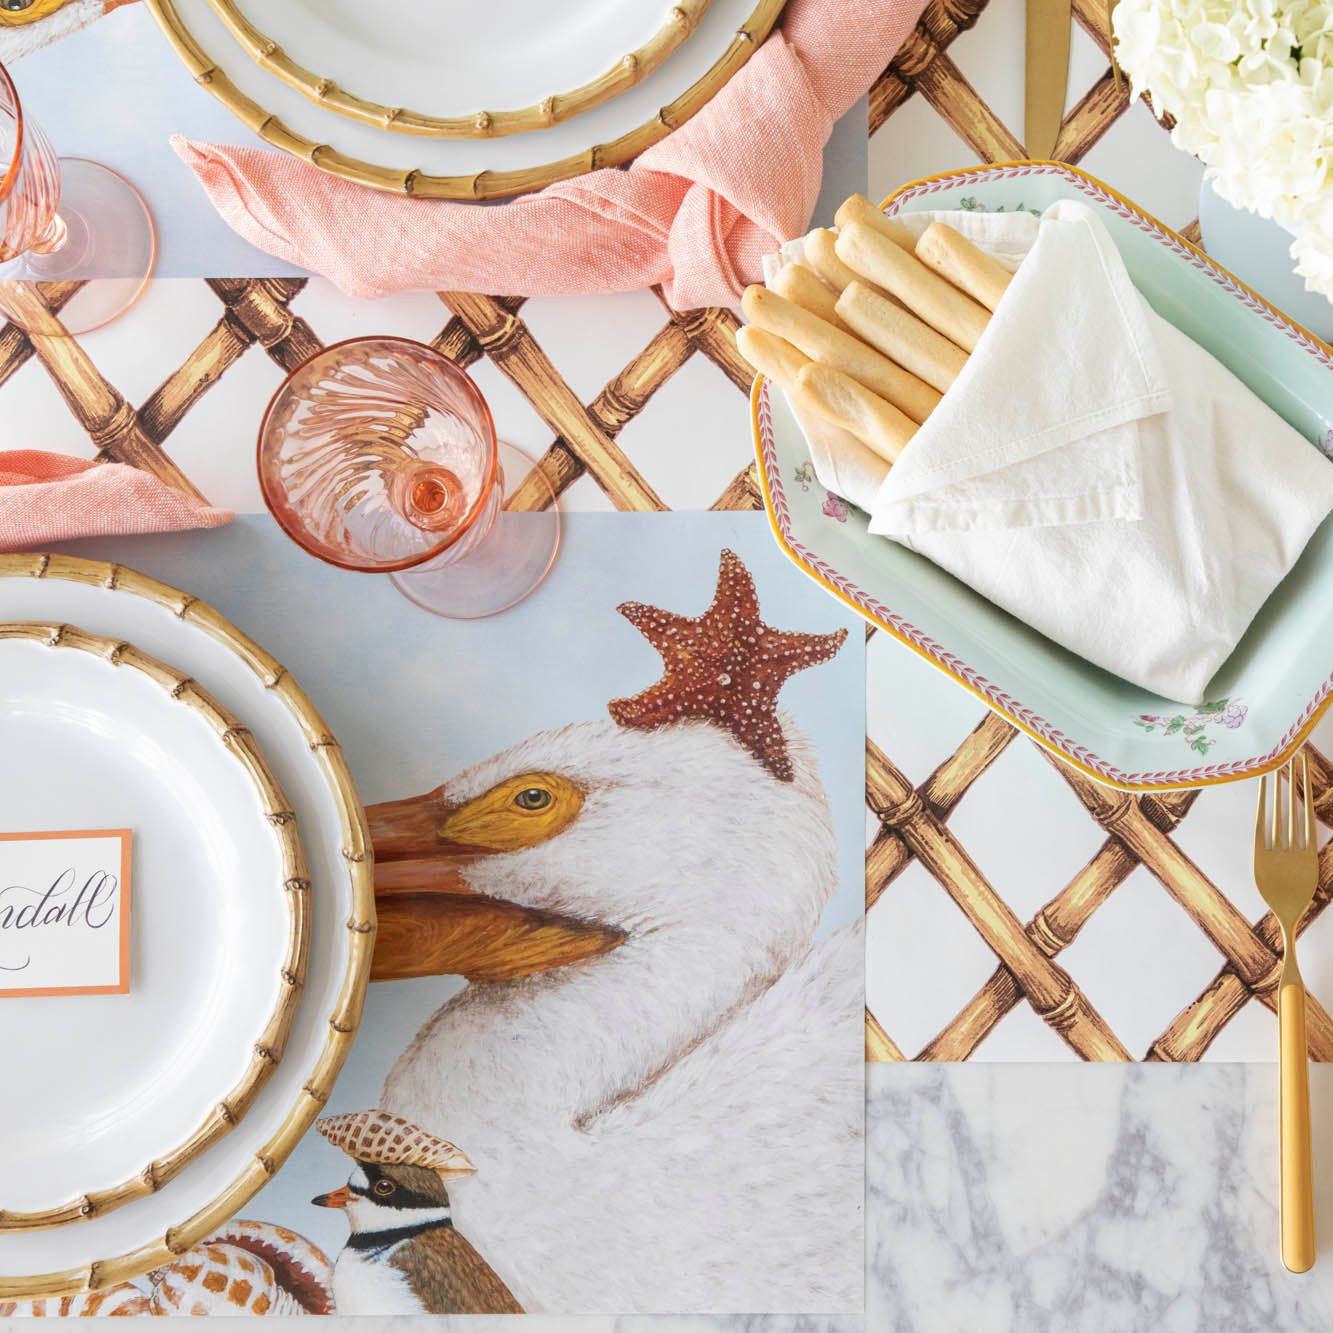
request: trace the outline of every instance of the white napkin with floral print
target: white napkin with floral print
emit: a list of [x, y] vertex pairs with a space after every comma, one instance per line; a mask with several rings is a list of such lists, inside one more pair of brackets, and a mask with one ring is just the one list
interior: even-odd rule
[[871, 475], [828, 476], [819, 459], [829, 451], [810, 438], [816, 473], [831, 490], [851, 479], [857, 490], [839, 492], [871, 514], [870, 530], [918, 551], [1051, 639], [1106, 670], [1169, 699], [1194, 705], [1333, 505], [1333, 465], [1208, 353], [1154, 313], [1137, 292], [1110, 237], [1092, 208], [1070, 201], [1055, 204], [1039, 219], [1029, 214], [905, 213], [898, 218], [918, 233], [939, 217], [1018, 272], [960, 376], [893, 466], [871, 490]]

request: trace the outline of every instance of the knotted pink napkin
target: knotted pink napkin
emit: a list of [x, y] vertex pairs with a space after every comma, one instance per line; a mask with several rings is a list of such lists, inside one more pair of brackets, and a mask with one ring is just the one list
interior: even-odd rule
[[821, 184], [822, 150], [835, 121], [849, 109], [890, 61], [924, 7], [924, 0], [790, 0], [780, 28], [699, 113], [625, 169], [602, 169], [493, 208], [401, 197], [342, 181], [290, 156], [255, 149], [200, 144], [176, 137], [172, 145], [196, 174], [226, 223], [254, 245], [299, 266], [321, 273], [353, 297], [373, 298], [408, 289], [470, 290], [517, 295], [632, 290], [661, 283], [675, 308], [733, 303], [747, 282], [761, 280], [760, 258], [806, 228]]
[[100, 464], [66, 455], [32, 450], [0, 452], [0, 553], [36, 548], [60, 541], [86, 536], [117, 535], [215, 527], [231, 521], [233, 513], [214, 508], [172, 487], [147, 472], [127, 464]]

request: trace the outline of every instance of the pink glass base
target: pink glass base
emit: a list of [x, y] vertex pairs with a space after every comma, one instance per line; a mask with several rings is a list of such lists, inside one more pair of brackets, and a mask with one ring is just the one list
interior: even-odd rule
[[84, 283], [55, 313], [63, 332], [79, 335], [107, 324], [132, 306], [147, 285], [156, 255], [156, 232], [147, 205], [135, 187], [113, 170], [82, 158], [61, 158], [60, 163], [60, 195], [57, 213], [67, 232], [63, 244], [49, 253], [26, 252], [0, 268], [0, 313], [23, 329], [58, 333], [46, 315], [47, 300], [36, 306], [29, 285], [78, 281]]
[[[492, 525], [482, 540], [460, 552], [451, 549], [432, 562], [390, 576], [396, 588], [417, 605], [444, 618], [470, 620], [488, 617], [513, 607], [535, 591], [553, 566], [560, 545], [561, 527], [557, 498], [542, 472], [534, 470], [537, 461], [517, 447], [500, 440], [497, 446], [498, 464], [496, 483], [499, 505]], [[504, 507], [509, 497], [524, 482], [530, 496], [543, 502], [543, 508], [510, 511]]]

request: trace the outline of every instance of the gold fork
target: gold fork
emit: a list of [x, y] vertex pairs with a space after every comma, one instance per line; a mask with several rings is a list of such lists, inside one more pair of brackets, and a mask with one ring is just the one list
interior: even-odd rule
[[1255, 836], [1254, 870], [1257, 887], [1280, 925], [1283, 944], [1283, 963], [1278, 986], [1280, 1041], [1280, 1217], [1282, 1262], [1290, 1272], [1309, 1271], [1315, 1260], [1305, 989], [1295, 958], [1296, 926], [1315, 894], [1318, 876], [1315, 820], [1306, 757], [1300, 755], [1300, 786], [1304, 799], [1298, 816], [1295, 758], [1287, 764], [1286, 820], [1283, 816], [1281, 775], [1274, 775], [1271, 804], [1268, 799], [1269, 778], [1261, 778]]

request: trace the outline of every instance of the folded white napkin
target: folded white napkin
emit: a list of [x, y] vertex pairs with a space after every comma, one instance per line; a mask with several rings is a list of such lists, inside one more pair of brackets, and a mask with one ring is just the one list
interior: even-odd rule
[[1181, 703], [1203, 702], [1209, 682], [1333, 505], [1333, 465], [1210, 355], [1153, 312], [1134, 288], [1118, 252], [1095, 213], [1085, 205], [1061, 201], [1038, 219], [1030, 214], [908, 213], [899, 219], [918, 233], [939, 217], [1018, 272], [962, 373], [890, 471], [863, 449], [841, 467], [824, 428], [802, 419], [820, 482], [871, 513], [870, 530], [915, 549], [1056, 642], [1126, 680]]

